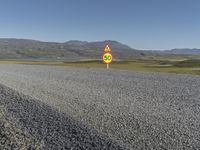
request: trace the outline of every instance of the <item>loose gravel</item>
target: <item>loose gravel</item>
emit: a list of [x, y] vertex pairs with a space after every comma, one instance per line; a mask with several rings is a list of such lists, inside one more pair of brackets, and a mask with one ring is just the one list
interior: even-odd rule
[[[87, 132], [95, 130], [98, 138], [105, 137], [109, 140], [119, 143], [110, 145], [118, 145], [131, 149], [200, 149], [200, 76], [153, 73], [146, 73], [138, 72], [97, 69], [86, 69], [48, 66], [12, 65], [0, 65], [0, 83], [5, 85], [17, 91], [33, 98], [35, 102], [42, 103], [50, 109], [55, 109], [57, 114], [62, 114], [63, 117], [72, 118], [75, 124], [80, 124], [87, 127]], [[48, 115], [44, 115], [43, 120], [39, 121], [44, 123]], [[46, 107], [44, 114], [48, 113]], [[56, 145], [55, 141], [51, 146]], [[52, 118], [57, 118], [54, 114]], [[30, 112], [35, 113], [34, 109]], [[58, 121], [62, 123], [62, 119]], [[89, 133], [88, 137], [92, 137]], [[32, 121], [30, 124], [34, 124]], [[58, 137], [55, 133], [55, 137]]]
[[[22, 150], [29, 149], [40, 150], [45, 148], [45, 147], [42, 142], [32, 136], [27, 132], [20, 129], [16, 123], [15, 119], [10, 116], [11, 115], [7, 113], [6, 109], [2, 106], [0, 106], [0, 150], [8, 150], [12, 149], [13, 150]], [[2, 104], [2, 101], [1, 102]]]
[[15, 122], [14, 124], [4, 122], [0, 131], [0, 149], [4, 150], [9, 149], [24, 150], [28, 149], [39, 150], [51, 150], [72, 149], [103, 150], [122, 150], [126, 147], [121, 146], [107, 137], [103, 136], [94, 130], [90, 130], [76, 121], [69, 117], [67, 117], [63, 114], [40, 102], [29, 97], [12, 90], [4, 86], [0, 86], [0, 104], [7, 112], [5, 118], [0, 118], [1, 121], [0, 126], [4, 120], [11, 120]]

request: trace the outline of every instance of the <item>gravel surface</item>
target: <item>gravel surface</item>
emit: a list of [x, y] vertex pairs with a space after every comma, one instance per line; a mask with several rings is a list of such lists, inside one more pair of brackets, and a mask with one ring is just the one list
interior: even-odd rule
[[[106, 141], [115, 141], [120, 145], [125, 145], [130, 149], [200, 149], [200, 76], [151, 73], [140, 73], [136, 72], [98, 69], [89, 69], [71, 68], [47, 66], [13, 65], [0, 65], [0, 83], [5, 85], [17, 91], [30, 96], [34, 99], [34, 102], [41, 103], [50, 108], [44, 110], [44, 114], [49, 112], [48, 109], [56, 109], [53, 114], [62, 114], [62, 117], [72, 118], [77, 126], [83, 126], [87, 127], [87, 137], [91, 137], [90, 131], [94, 131], [98, 138], [105, 137]], [[52, 115], [52, 118], [56, 118], [56, 115]], [[118, 144], [109, 144], [113, 146]], [[31, 112], [35, 112], [34, 108]], [[40, 123], [45, 122], [44, 119]], [[15, 118], [20, 117], [16, 115]], [[101, 143], [107, 143], [104, 141]], [[45, 117], [49, 115], [44, 115]]]
[[[0, 131], [0, 149], [4, 150], [8, 149], [25, 150], [31, 149], [36, 150], [47, 150], [76, 149], [99, 150], [121, 150], [125, 149], [125, 146], [119, 146], [119, 144], [111, 140], [107, 137], [103, 136], [94, 130], [90, 130], [85, 126], [79, 123], [75, 120], [58, 111], [28, 96], [26, 96], [6, 87], [1, 85], [0, 88], [0, 105], [7, 111], [6, 114], [7, 114], [4, 118], [0, 118], [0, 127], [4, 127]], [[11, 120], [15, 123], [11, 125], [11, 121], [4, 121], [5, 120]], [[3, 125], [1, 125], [3, 120]]]
[[[10, 115], [3, 106], [0, 106], [0, 150], [8, 150], [12, 149], [13, 150], [17, 150], [21, 149], [22, 150], [29, 149], [40, 150], [45, 148], [44, 144], [40, 141], [32, 136], [27, 132], [26, 131], [22, 131], [16, 124], [17, 121], [13, 118]], [[2, 101], [1, 102], [2, 104]]]

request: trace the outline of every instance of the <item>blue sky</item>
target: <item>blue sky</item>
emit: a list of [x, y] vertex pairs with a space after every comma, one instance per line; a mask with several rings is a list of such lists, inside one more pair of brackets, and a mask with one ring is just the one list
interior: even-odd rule
[[62, 42], [70, 40], [99, 41], [97, 40], [116, 40], [126, 44], [134, 48], [143, 49], [161, 49], [159, 50], [177, 48], [200, 48], [200, 0], [0, 0], [0, 38], [26, 38], [47, 41], [51, 41]]

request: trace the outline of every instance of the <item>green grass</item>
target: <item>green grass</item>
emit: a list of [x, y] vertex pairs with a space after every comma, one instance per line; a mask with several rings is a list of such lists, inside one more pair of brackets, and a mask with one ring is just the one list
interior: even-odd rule
[[174, 66], [179, 67], [200, 67], [200, 60], [194, 60], [196, 59], [192, 60], [187, 60], [179, 62], [175, 62], [174, 65]]
[[[191, 57], [193, 56], [172, 56], [174, 57], [167, 56], [163, 56], [161, 57], [155, 57], [138, 59], [128, 60], [119, 61], [115, 61], [110, 64], [110, 68], [114, 69], [129, 70], [139, 71], [156, 72], [174, 73], [181, 74], [187, 74], [200, 75], [200, 61], [199, 56]], [[4, 60], [0, 60], [0, 64], [17, 64], [38, 65], [50, 65], [75, 67], [92, 68], [106, 68], [106, 64], [102, 63], [102, 61], [100, 60], [93, 60], [77, 61], [73, 62], [59, 61], [48, 61], [18, 60], [7, 60], [9, 61]]]

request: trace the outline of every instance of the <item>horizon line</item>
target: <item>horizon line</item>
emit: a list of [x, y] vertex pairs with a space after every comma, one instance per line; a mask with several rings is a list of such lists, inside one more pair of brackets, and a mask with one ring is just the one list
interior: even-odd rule
[[200, 50], [200, 48], [180, 48], [174, 47], [176, 48], [162, 49], [156, 49], [140, 48], [133, 48], [133, 47], [128, 45], [128, 44], [123, 43], [117, 40], [79, 40], [71, 39], [73, 40], [60, 41], [44, 40], [32, 38], [23, 38], [9, 37], [5, 37], [7, 38], [0, 37], [0, 40], [3, 39], [21, 40], [27, 40], [40, 42], [53, 43], [57, 43], [61, 44], [73, 41], [84, 42], [90, 43], [97, 42], [106, 42], [110, 41], [113, 42], [117, 42], [121, 44], [125, 45], [131, 48], [132, 49], [137, 50], [152, 51], [167, 51], [177, 49], [179, 50], [180, 49], [197, 50]]

